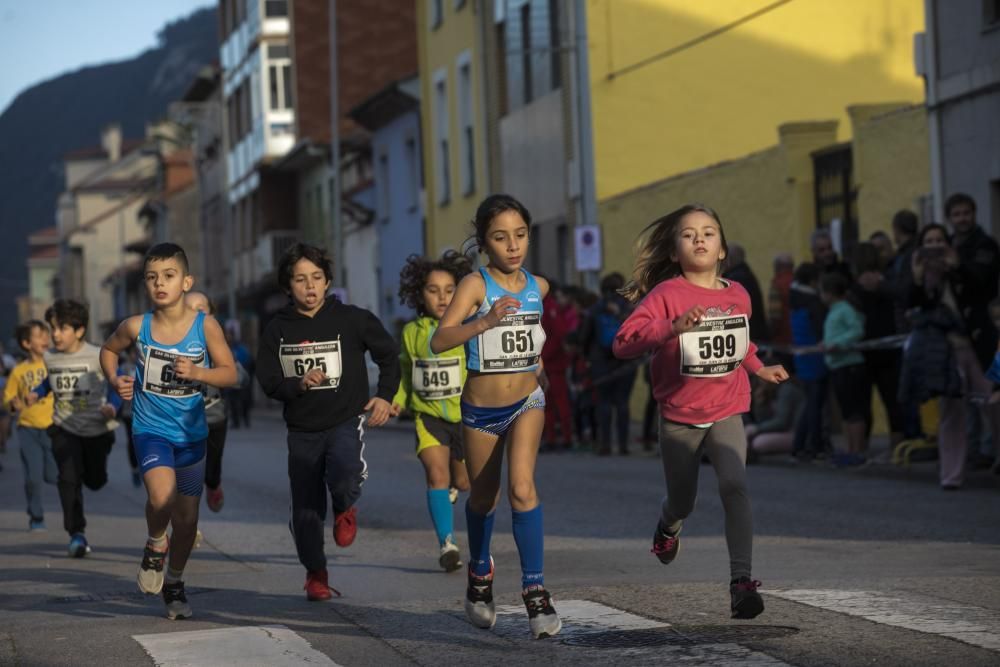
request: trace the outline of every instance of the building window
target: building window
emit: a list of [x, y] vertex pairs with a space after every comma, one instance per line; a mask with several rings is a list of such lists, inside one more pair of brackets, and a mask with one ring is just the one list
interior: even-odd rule
[[443, 68], [436, 72], [434, 79], [434, 101], [435, 135], [435, 157], [437, 188], [437, 200], [439, 204], [447, 204], [450, 200], [450, 159], [448, 101], [447, 86], [447, 72]]
[[993, 28], [1000, 27], [1000, 0], [983, 0], [983, 19], [985, 28]]
[[430, 27], [432, 30], [437, 28], [442, 24], [443, 20], [444, 9], [443, 4], [444, 0], [429, 0], [428, 7], [430, 13], [429, 22]]
[[275, 111], [292, 109], [292, 95], [291, 66], [290, 62], [283, 63], [271, 60], [268, 66], [268, 84], [270, 104], [270, 109]]
[[409, 136], [405, 142], [405, 160], [409, 185], [408, 200], [408, 206], [411, 211], [416, 210], [419, 204], [419, 195], [421, 188], [421, 176], [419, 158], [416, 141], [415, 137]]
[[532, 46], [531, 31], [531, 7], [530, 3], [526, 3], [520, 9], [521, 27], [522, 72], [523, 94], [523, 104], [527, 104], [531, 102], [533, 98], [533, 79], [531, 50]]
[[377, 188], [379, 195], [379, 218], [385, 223], [389, 223], [391, 205], [390, 196], [390, 175], [388, 154], [382, 152], [378, 158], [378, 177]]
[[265, 0], [265, 18], [282, 18], [288, 16], [288, 5], [287, 0]]
[[462, 194], [469, 195], [475, 191], [475, 155], [472, 71], [471, 66], [471, 53], [467, 50], [459, 56], [457, 64], [458, 80], [458, 101], [460, 157], [460, 175]]

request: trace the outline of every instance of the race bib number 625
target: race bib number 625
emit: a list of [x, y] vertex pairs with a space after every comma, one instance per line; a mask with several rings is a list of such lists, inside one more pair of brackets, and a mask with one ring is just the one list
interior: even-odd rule
[[302, 377], [313, 370], [320, 370], [328, 378], [325, 382], [311, 389], [336, 389], [339, 385], [342, 374], [340, 340], [326, 342], [308, 343], [293, 345], [282, 344], [279, 349], [279, 356], [284, 378]]

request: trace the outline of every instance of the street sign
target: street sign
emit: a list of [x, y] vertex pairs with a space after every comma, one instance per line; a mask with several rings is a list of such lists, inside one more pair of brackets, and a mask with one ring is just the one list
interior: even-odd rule
[[575, 262], [577, 271], [601, 271], [603, 267], [602, 262], [602, 246], [601, 227], [597, 225], [580, 225], [575, 228]]

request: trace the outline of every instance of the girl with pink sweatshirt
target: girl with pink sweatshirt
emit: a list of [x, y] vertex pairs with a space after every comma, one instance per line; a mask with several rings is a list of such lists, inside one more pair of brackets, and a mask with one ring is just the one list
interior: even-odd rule
[[649, 352], [653, 393], [661, 412], [660, 444], [667, 489], [651, 550], [665, 565], [677, 557], [681, 524], [694, 508], [701, 456], [707, 454], [716, 471], [725, 514], [725, 533], [730, 556], [732, 618], [752, 619], [763, 611], [763, 601], [756, 588], [761, 584], [751, 578], [752, 518], [745, 473], [747, 443], [740, 415], [750, 409], [750, 373], [768, 382], [780, 383], [789, 377], [782, 366], [763, 366], [749, 337], [750, 300], [747, 291], [738, 283], [721, 279], [721, 265], [728, 250], [720, 219], [712, 209], [702, 205], [686, 205], [651, 223], [642, 233], [632, 282], [622, 290], [628, 299], [639, 304], [617, 332], [612, 350], [619, 358], [633, 358]]

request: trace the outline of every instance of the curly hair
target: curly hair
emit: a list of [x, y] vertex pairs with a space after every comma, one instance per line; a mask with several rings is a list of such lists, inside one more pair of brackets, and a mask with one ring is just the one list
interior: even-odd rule
[[433, 271], [437, 270], [446, 272], [452, 275], [455, 280], [456, 284], [466, 275], [472, 272], [472, 264], [467, 257], [453, 250], [447, 250], [440, 259], [432, 260], [416, 254], [409, 255], [401, 272], [399, 292], [400, 302], [415, 310], [422, 316], [426, 315], [422, 293], [428, 276]]

